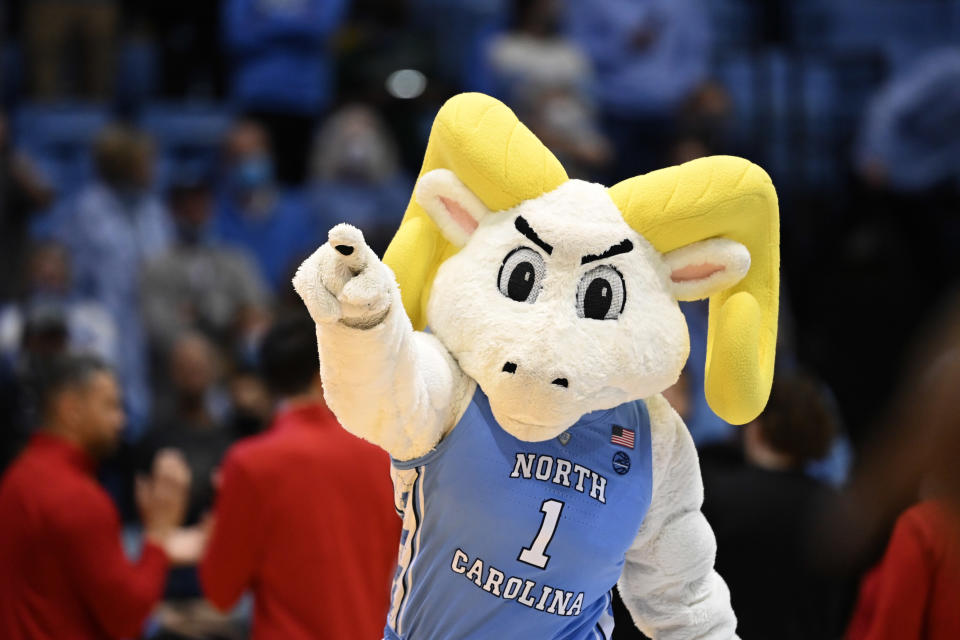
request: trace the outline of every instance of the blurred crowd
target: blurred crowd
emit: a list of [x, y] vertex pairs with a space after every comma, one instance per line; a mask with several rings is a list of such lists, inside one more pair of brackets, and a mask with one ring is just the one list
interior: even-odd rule
[[[869, 637], [872, 610], [883, 606], [883, 577], [873, 572], [857, 601], [861, 575], [880, 558], [899, 514], [918, 498], [925, 465], [905, 453], [911, 403], [933, 391], [913, 387], [928, 363], [949, 352], [947, 338], [910, 368], [911, 355], [960, 279], [960, 0], [221, 0], [217, 2], [102, 0], [13, 0], [0, 6], [0, 470], [12, 461], [44, 416], [43, 396], [35, 391], [46, 360], [66, 352], [95, 355], [117, 372], [126, 419], [120, 448], [101, 465], [100, 475], [134, 539], [141, 527], [133, 481], [166, 448], [182, 451], [192, 476], [186, 524], [198, 524], [214, 503], [216, 471], [231, 445], [269, 427], [279, 397], [264, 381], [261, 343], [278, 318], [304, 312], [289, 283], [295, 269], [338, 221], [355, 224], [380, 255], [404, 214], [433, 117], [442, 102], [459, 91], [480, 90], [504, 100], [576, 177], [612, 184], [635, 174], [713, 154], [741, 154], [769, 170], [781, 199], [783, 288], [777, 382], [767, 413], [742, 431], [723, 424], [705, 405], [702, 374], [706, 340], [706, 305], [684, 304], [691, 332], [691, 360], [680, 383], [668, 393], [702, 449], [707, 513], [719, 536], [719, 570], [730, 582], [743, 638], [840, 638], [852, 615], [851, 637]], [[148, 631], [155, 637], [242, 637], [250, 610], [242, 605], [229, 618], [212, 623], [208, 613], [170, 609]], [[200, 595], [195, 570], [176, 569], [168, 582], [167, 602], [191, 601]], [[825, 569], [810, 557], [834, 548], [845, 561]], [[928, 418], [929, 440], [957, 441], [935, 429], [950, 409]], [[634, 638], [622, 617], [616, 638]]]

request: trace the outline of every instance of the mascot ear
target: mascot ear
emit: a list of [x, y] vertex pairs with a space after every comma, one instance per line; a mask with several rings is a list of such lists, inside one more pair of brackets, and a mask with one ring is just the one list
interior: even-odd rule
[[674, 296], [682, 302], [707, 298], [737, 284], [745, 277], [750, 267], [750, 253], [742, 243], [723, 238], [712, 238], [706, 240], [695, 242], [669, 252], [664, 255], [664, 259], [671, 272], [671, 279]]
[[421, 176], [415, 187], [414, 194], [416, 201], [427, 213], [441, 231], [443, 235], [449, 242], [458, 247], [463, 247], [476, 229], [480, 221], [490, 212], [480, 199], [451, 171], [446, 169], [435, 169]]

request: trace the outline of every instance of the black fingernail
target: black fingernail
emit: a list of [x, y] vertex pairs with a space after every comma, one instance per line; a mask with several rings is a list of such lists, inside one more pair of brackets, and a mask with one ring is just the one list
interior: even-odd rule
[[347, 245], [336, 245], [335, 248], [338, 252], [345, 256], [348, 256], [352, 254], [354, 250], [354, 247]]

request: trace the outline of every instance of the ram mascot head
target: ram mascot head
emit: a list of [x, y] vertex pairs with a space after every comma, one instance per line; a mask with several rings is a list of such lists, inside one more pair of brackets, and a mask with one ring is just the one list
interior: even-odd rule
[[481, 94], [463, 94], [447, 102], [435, 119], [420, 176], [400, 227], [384, 257], [399, 282], [404, 307], [416, 330], [427, 326], [489, 398], [494, 417], [510, 433], [521, 440], [538, 441], [554, 438], [588, 412], [655, 395], [676, 382], [689, 353], [688, 331], [677, 301], [710, 298], [705, 379], [706, 397], [712, 409], [726, 421], [742, 425], [757, 416], [767, 401], [773, 373], [778, 309], [779, 231], [777, 197], [768, 175], [759, 167], [738, 157], [708, 157], [626, 180], [610, 188], [569, 178], [558, 161], [504, 104]]

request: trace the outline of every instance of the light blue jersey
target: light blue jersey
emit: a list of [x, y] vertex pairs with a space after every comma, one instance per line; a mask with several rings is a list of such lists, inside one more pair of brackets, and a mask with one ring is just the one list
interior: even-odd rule
[[478, 388], [463, 418], [435, 450], [416, 460], [393, 463], [397, 507], [404, 519], [399, 562], [385, 633], [387, 640], [487, 640], [505, 632], [509, 637], [563, 640], [609, 639], [613, 626], [609, 594], [620, 575], [626, 551], [634, 540], [651, 501], [652, 482], [649, 414], [643, 402], [627, 403], [616, 408], [587, 414], [560, 437], [544, 442], [523, 442], [504, 431], [494, 419], [486, 395]]

